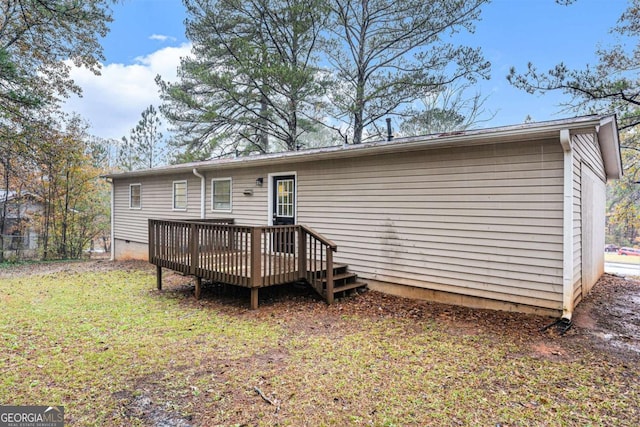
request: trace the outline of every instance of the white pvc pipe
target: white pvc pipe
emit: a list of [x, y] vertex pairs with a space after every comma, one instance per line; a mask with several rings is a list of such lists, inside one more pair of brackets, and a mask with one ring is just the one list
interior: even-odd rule
[[563, 299], [563, 311], [562, 318], [570, 321], [572, 316], [573, 308], [573, 272], [574, 266], [573, 251], [573, 159], [572, 146], [570, 132], [567, 128], [560, 131], [560, 142], [563, 149], [564, 171], [563, 194]]
[[201, 179], [201, 188], [200, 186], [201, 194], [201, 213], [200, 215], [201, 219], [205, 219], [206, 215], [205, 200], [206, 189], [205, 184], [205, 179], [204, 175], [200, 174], [195, 167], [194, 169], [193, 167], [193, 174]]
[[112, 179], [107, 179], [107, 181], [110, 185], [111, 189], [110, 194], [111, 192], [110, 199], [110, 235], [111, 247], [110, 260], [113, 261], [115, 260], [115, 235], [114, 231], [115, 221], [115, 193], [114, 195], [115, 187]]

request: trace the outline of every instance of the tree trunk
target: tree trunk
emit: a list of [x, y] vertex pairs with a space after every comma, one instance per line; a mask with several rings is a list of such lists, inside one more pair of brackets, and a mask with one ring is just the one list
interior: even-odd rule
[[67, 164], [67, 170], [65, 174], [65, 186], [64, 203], [64, 207], [62, 215], [61, 234], [61, 244], [59, 248], [59, 256], [63, 259], [67, 259], [69, 254], [68, 247], [68, 235], [67, 237], [68, 229], [69, 201], [69, 182], [70, 176], [69, 167]]
[[47, 172], [49, 179], [47, 190], [46, 200], [44, 200], [44, 211], [43, 238], [43, 259], [45, 260], [49, 258], [49, 245], [50, 235], [51, 219], [54, 211], [53, 204], [53, 189], [54, 185], [53, 177], [52, 164], [49, 162]]
[[10, 174], [9, 169], [9, 159], [2, 159], [3, 171], [3, 188], [5, 192], [4, 200], [0, 200], [2, 203], [2, 209], [0, 213], [0, 262], [4, 261], [4, 236], [6, 219], [7, 209], [7, 205], [9, 186], [9, 178]]
[[297, 128], [297, 101], [293, 97], [290, 101], [290, 112], [288, 124], [287, 149], [290, 151], [297, 151], [298, 147], [296, 142]]
[[[356, 65], [358, 70], [356, 84], [356, 96], [354, 108], [354, 133], [353, 144], [360, 144], [362, 141], [362, 136], [364, 129], [364, 125], [363, 121], [365, 104], [365, 84], [366, 86], [365, 72], [366, 66], [365, 61], [365, 51], [367, 32], [367, 25], [363, 23], [364, 24], [360, 27], [358, 56]], [[369, 21], [368, 6], [368, 0], [362, 0], [361, 4], [362, 10], [362, 16], [363, 22]]]
[[259, 138], [258, 147], [260, 151], [264, 154], [268, 153], [268, 146], [269, 144], [268, 135], [266, 131], [266, 116], [268, 112], [268, 105], [266, 96], [262, 93], [260, 103], [260, 115]]

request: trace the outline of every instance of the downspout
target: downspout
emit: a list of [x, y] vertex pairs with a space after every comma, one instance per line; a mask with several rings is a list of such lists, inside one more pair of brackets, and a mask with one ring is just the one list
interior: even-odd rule
[[560, 131], [560, 142], [563, 150], [564, 170], [563, 195], [563, 310], [561, 322], [568, 326], [571, 324], [571, 320], [573, 309], [573, 271], [574, 267], [573, 252], [573, 245], [574, 241], [573, 234], [573, 158], [571, 137], [569, 129], [564, 129]]
[[193, 174], [201, 179], [201, 188], [200, 186], [201, 194], [201, 211], [200, 218], [204, 220], [206, 216], [205, 199], [206, 190], [205, 185], [205, 176], [199, 173], [196, 168], [193, 168]]
[[110, 178], [106, 178], [106, 180], [110, 185], [110, 240], [111, 244], [110, 261], [115, 261], [115, 235], [114, 230], [115, 220], [114, 215], [115, 217], [115, 197], [114, 192], [115, 190], [113, 180]]

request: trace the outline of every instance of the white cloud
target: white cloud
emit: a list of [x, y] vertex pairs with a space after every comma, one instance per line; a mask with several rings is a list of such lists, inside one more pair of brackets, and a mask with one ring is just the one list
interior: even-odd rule
[[148, 38], [151, 40], [155, 40], [163, 42], [170, 40], [170, 41], [174, 41], [177, 39], [174, 37], [169, 36], [165, 35], [157, 34], [153, 34]]
[[103, 65], [100, 77], [82, 68], [74, 68], [71, 75], [74, 80], [83, 90], [83, 98], [75, 97], [68, 99], [63, 108], [67, 112], [76, 112], [91, 124], [90, 132], [98, 137], [119, 139], [129, 134], [130, 129], [134, 127], [140, 119], [142, 111], [151, 104], [157, 107], [160, 103], [158, 88], [154, 79], [159, 73], [165, 81], [175, 81], [180, 58], [189, 55], [191, 47], [189, 43], [176, 47], [167, 47], [147, 55], [136, 58], [134, 64], [109, 64]]

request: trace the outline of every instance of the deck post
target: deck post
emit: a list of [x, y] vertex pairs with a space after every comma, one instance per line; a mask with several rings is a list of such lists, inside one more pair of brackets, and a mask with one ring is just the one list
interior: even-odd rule
[[306, 236], [306, 232], [303, 227], [298, 227], [298, 271], [299, 279], [304, 279], [307, 275], [307, 257]]
[[334, 282], [333, 259], [333, 252], [331, 247], [327, 246], [326, 249], [326, 294], [326, 300], [329, 305], [333, 304], [334, 300]]
[[189, 252], [190, 252], [190, 274], [195, 275], [198, 267], [198, 258], [199, 240], [197, 224], [191, 222], [190, 227]]
[[148, 223], [148, 258], [150, 262], [154, 262], [155, 249], [156, 245], [155, 232], [155, 221], [149, 218]]
[[198, 300], [200, 299], [202, 284], [202, 278], [200, 277], [196, 277], [195, 292], [195, 299]]
[[250, 305], [250, 309], [255, 311], [258, 307], [258, 296], [259, 288], [257, 287], [253, 287], [252, 289], [251, 287]]
[[257, 309], [258, 305], [258, 289], [262, 283], [262, 270], [261, 259], [262, 255], [261, 251], [262, 231], [262, 227], [252, 227], [251, 230], [250, 254], [251, 264], [251, 309]]
[[160, 265], [156, 265], [156, 273], [157, 285], [157, 289], [160, 290], [162, 289], [162, 268]]

